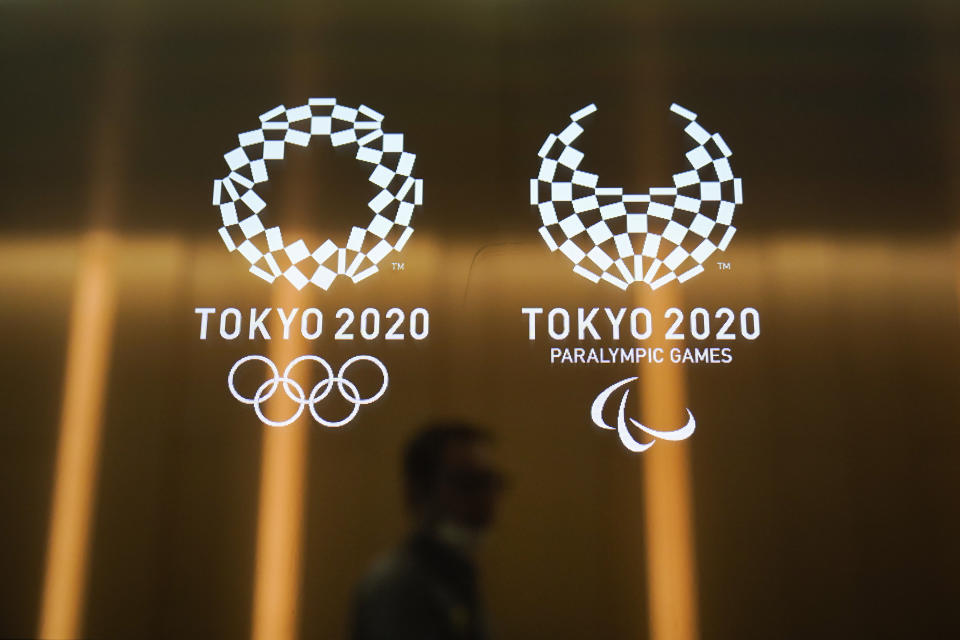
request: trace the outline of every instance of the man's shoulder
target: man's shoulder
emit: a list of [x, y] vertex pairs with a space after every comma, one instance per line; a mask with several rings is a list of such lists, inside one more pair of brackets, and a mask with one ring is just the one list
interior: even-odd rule
[[378, 558], [371, 567], [360, 583], [359, 592], [360, 598], [396, 593], [408, 593], [412, 590], [423, 589], [430, 583], [424, 571], [406, 545], [404, 545]]

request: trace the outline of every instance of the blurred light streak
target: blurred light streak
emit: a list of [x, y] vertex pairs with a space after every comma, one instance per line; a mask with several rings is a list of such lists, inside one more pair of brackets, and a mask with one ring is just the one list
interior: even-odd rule
[[[692, 640], [698, 637], [698, 612], [696, 592], [692, 495], [689, 444], [690, 440], [679, 442], [660, 442], [642, 454], [645, 515], [645, 533], [649, 610], [649, 633], [652, 640]], [[682, 364], [641, 364], [639, 386], [643, 423], [657, 429], [671, 429], [683, 424], [687, 402], [686, 378]], [[654, 318], [661, 319], [669, 307], [683, 307], [680, 291], [674, 282], [655, 293], [644, 288], [639, 294], [640, 304], [650, 310]], [[682, 342], [668, 342], [655, 334], [646, 346], [668, 348], [682, 346]]]
[[[299, 633], [299, 610], [304, 532], [304, 509], [310, 426], [314, 423], [308, 416], [303, 416], [287, 427], [264, 427], [263, 434], [251, 636], [253, 640], [295, 640]], [[315, 18], [305, 18], [294, 25], [287, 39], [288, 59], [286, 85], [296, 101], [314, 95], [317, 74], [316, 61]], [[313, 176], [308, 173], [304, 164], [288, 162], [288, 186], [283, 195], [283, 226], [292, 237], [303, 237], [316, 212]], [[284, 367], [297, 356], [304, 355], [307, 345], [299, 332], [291, 332], [289, 340], [270, 340], [268, 357], [279, 367]], [[307, 307], [313, 284], [301, 292], [279, 279], [272, 287], [273, 307], [287, 309]], [[268, 403], [267, 409], [289, 417], [293, 405], [284, 394], [276, 393]], [[275, 318], [275, 324], [271, 331], [283, 335], [279, 319]], [[313, 386], [305, 379], [305, 394]]]
[[87, 212], [91, 231], [85, 234], [70, 319], [60, 429], [56, 457], [48, 543], [38, 625], [38, 636], [44, 638], [72, 638], [82, 635], [92, 521], [95, 500], [105, 398], [116, 311], [116, 263], [120, 240], [112, 230], [120, 207], [124, 138], [129, 129], [133, 78], [132, 33], [127, 17], [117, 16], [116, 31], [104, 46], [102, 84], [98, 98], [99, 113], [92, 131], [91, 155], [90, 200]]
[[[660, 442], [642, 454], [644, 506], [649, 636], [652, 640], [693, 640], [699, 636], [699, 619], [696, 589], [689, 442], [697, 437], [695, 432], [691, 439], [680, 442]], [[662, 7], [651, 5], [641, 9], [644, 21], [652, 28], [636, 72], [645, 91], [637, 95], [639, 117], [635, 134], [640, 141], [638, 160], [645, 169], [662, 168], [666, 142], [663, 116], [657, 111], [672, 101], [669, 79], [672, 75], [671, 60], [665, 57], [664, 29], [657, 28], [664, 20]], [[660, 364], [641, 364], [638, 384], [642, 422], [656, 429], [674, 429], [683, 424], [687, 402], [687, 383], [683, 366], [668, 362]], [[655, 292], [640, 284], [635, 295], [639, 305], [648, 309], [659, 324], [670, 307], [683, 308], [683, 287], [673, 281]], [[664, 334], [654, 333], [644, 346], [651, 348], [662, 347], [668, 355], [671, 347], [683, 346], [683, 341], [666, 341]]]
[[88, 561], [90, 534], [103, 421], [103, 409], [110, 358], [116, 303], [116, 286], [114, 271], [117, 238], [109, 231], [92, 231], [85, 237], [70, 322], [62, 409], [38, 636], [44, 638], [73, 638], [80, 635]]
[[[304, 520], [305, 482], [309, 441], [309, 428], [312, 423], [306, 415], [286, 427], [264, 427], [263, 433], [253, 601], [252, 636], [255, 640], [292, 640], [298, 636], [299, 597]], [[271, 340], [267, 356], [282, 370], [291, 360], [304, 353], [305, 344], [300, 332], [290, 331], [290, 340]], [[303, 309], [306, 296], [283, 282], [278, 282], [274, 289], [272, 306], [289, 310], [298, 307]], [[277, 392], [267, 403], [267, 415], [288, 416], [296, 408], [283, 392]], [[277, 318], [270, 330], [272, 335], [282, 335], [282, 326]], [[305, 392], [309, 393], [311, 384], [303, 384]]]
[[[932, 57], [935, 67], [934, 71], [937, 79], [944, 109], [943, 133], [945, 162], [952, 176], [947, 196], [949, 205], [956, 211], [960, 210], [960, 179], [956, 170], [960, 167], [960, 152], [957, 147], [960, 142], [960, 117], [957, 112], [960, 102], [960, 79], [957, 75], [956, 70], [960, 57], [956, 44], [958, 33], [956, 15], [957, 11], [949, 12], [939, 8], [927, 7], [929, 26], [936, 55]], [[956, 236], [954, 242], [954, 265], [952, 270], [955, 275], [955, 290], [957, 295], [958, 309], [960, 309], [960, 236]]]

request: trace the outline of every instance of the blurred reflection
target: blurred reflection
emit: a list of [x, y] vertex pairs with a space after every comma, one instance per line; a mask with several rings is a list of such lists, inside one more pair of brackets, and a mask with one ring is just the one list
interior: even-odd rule
[[[291, 640], [297, 637], [298, 605], [303, 528], [303, 505], [309, 443], [307, 427], [302, 422], [281, 428], [267, 428], [263, 430], [259, 506], [251, 639], [256, 640]], [[301, 354], [305, 346], [299, 334], [292, 333], [292, 339], [271, 341], [268, 352], [272, 361], [289, 362]], [[303, 307], [304, 294], [291, 288], [275, 288], [272, 298], [274, 306], [281, 308]], [[282, 413], [289, 409], [290, 400], [278, 394], [269, 400], [271, 411]], [[278, 319], [270, 330], [283, 332]]]
[[94, 506], [103, 424], [103, 416], [114, 329], [116, 298], [115, 268], [116, 238], [112, 232], [93, 231], [84, 238], [84, 256], [79, 270], [71, 317], [62, 408], [44, 581], [38, 635], [44, 638], [68, 638], [78, 636], [82, 625], [91, 531], [90, 523]]
[[[693, 499], [689, 442], [675, 442], [648, 452], [643, 461], [644, 514], [649, 612], [649, 637], [653, 640], [692, 640], [699, 637], [696, 586], [695, 534], [692, 523]], [[645, 363], [640, 365], [640, 389], [644, 418], [648, 424], [674, 424], [688, 404], [687, 373], [682, 364], [657, 366]], [[663, 317], [669, 307], [683, 307], [683, 298], [678, 288], [665, 288], [657, 292], [640, 290], [637, 300], [657, 317]], [[667, 341], [659, 337], [649, 343], [664, 348], [684, 343]]]
[[131, 33], [121, 31], [105, 41], [101, 63], [103, 67], [98, 99], [101, 115], [93, 121], [90, 155], [89, 205], [83, 216], [91, 228], [82, 236], [83, 255], [77, 275], [70, 325], [53, 491], [51, 501], [47, 551], [37, 635], [46, 638], [69, 638], [78, 636], [83, 628], [92, 522], [96, 496], [110, 364], [113, 349], [116, 309], [116, 256], [119, 237], [113, 228], [121, 208], [123, 175], [134, 89], [134, 59]]
[[428, 426], [409, 442], [404, 453], [403, 467], [407, 504], [414, 522], [413, 532], [397, 550], [376, 564], [361, 584], [356, 601], [353, 635], [354, 640], [457, 639], [479, 640], [487, 637], [485, 618], [478, 587], [475, 555], [480, 538], [492, 522], [503, 481], [491, 458], [489, 433], [466, 423], [446, 422]]

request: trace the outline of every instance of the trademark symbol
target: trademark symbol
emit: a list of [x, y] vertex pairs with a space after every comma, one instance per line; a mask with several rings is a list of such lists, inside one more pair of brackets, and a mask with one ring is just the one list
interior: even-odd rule
[[722, 271], [725, 270], [731, 270], [731, 264], [730, 262], [726, 262], [718, 261], [717, 264], [718, 269]]
[[400, 263], [396, 262], [392, 262], [392, 270], [395, 271], [404, 271], [405, 267], [405, 263], [401, 262]]

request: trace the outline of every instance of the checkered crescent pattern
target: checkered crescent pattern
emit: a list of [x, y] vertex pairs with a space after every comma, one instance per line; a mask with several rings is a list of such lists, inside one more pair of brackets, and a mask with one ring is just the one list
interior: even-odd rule
[[[383, 115], [364, 105], [354, 108], [338, 104], [334, 98], [311, 98], [306, 105], [288, 109], [280, 105], [259, 116], [260, 128], [239, 134], [237, 147], [223, 155], [230, 172], [223, 178], [213, 181], [213, 204], [219, 207], [223, 225], [218, 232], [230, 251], [237, 251], [249, 261], [251, 272], [271, 283], [280, 275], [300, 290], [310, 282], [326, 290], [340, 274], [358, 282], [377, 272], [379, 263], [393, 251], [401, 251], [413, 232], [410, 222], [415, 208], [422, 204], [422, 180], [412, 176], [416, 155], [404, 150], [404, 135], [397, 133], [385, 133], [382, 128]], [[267, 227], [261, 217], [267, 204], [255, 191], [255, 186], [268, 180], [268, 162], [282, 160], [288, 143], [306, 148], [314, 136], [327, 137], [333, 147], [348, 145], [355, 148], [356, 160], [374, 165], [368, 179], [377, 187], [377, 193], [367, 204], [374, 216], [365, 228], [353, 226], [345, 247], [341, 247], [329, 239], [311, 250], [301, 238], [286, 243], [278, 226]]]
[[635, 195], [625, 194], [622, 188], [598, 187], [598, 176], [580, 169], [584, 154], [571, 145], [584, 130], [579, 121], [597, 110], [593, 103], [570, 115], [571, 122], [560, 134], [549, 134], [538, 154], [542, 159], [538, 176], [530, 181], [531, 204], [538, 207], [543, 224], [539, 231], [551, 251], [559, 251], [572, 261], [576, 273], [594, 282], [604, 280], [622, 289], [635, 282], [643, 282], [655, 289], [675, 279], [683, 282], [702, 272], [704, 263], [716, 250], [725, 251], [737, 229], [731, 225], [735, 206], [742, 203], [742, 181], [733, 175], [729, 159], [733, 153], [718, 133], [709, 133], [698, 123], [696, 114], [676, 104], [671, 105], [670, 110], [688, 122], [684, 131], [695, 144], [685, 155], [690, 169], [673, 175], [673, 187], [651, 188], [647, 194]]

